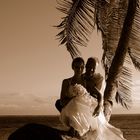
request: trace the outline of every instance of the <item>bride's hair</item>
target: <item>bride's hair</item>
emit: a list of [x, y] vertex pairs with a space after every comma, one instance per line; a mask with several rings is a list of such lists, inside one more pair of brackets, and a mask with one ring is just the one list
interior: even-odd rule
[[74, 68], [74, 67], [77, 63], [80, 64], [84, 64], [85, 65], [84, 59], [81, 57], [75, 57], [77, 58], [73, 59], [72, 64], [72, 68]]

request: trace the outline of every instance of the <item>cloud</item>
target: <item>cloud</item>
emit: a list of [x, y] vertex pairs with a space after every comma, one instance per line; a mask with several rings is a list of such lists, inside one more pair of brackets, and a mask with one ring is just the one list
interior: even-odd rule
[[[55, 102], [56, 98], [55, 96], [46, 97], [32, 94], [14, 94], [15, 95], [13, 98], [13, 96], [3, 99], [0, 100], [0, 114], [5, 115], [23, 115], [39, 115], [37, 114], [44, 115], [51, 115], [56, 114], [58, 113], [54, 105], [54, 100]], [[12, 95], [13, 94], [8, 94], [8, 95]]]
[[21, 93], [15, 92], [11, 93], [6, 93], [0, 94], [0, 102], [2, 105], [0, 107], [4, 107], [4, 106], [8, 108], [8, 104], [5, 103], [9, 103], [9, 108], [12, 108], [12, 105], [14, 109], [14, 105], [26, 107], [30, 107], [29, 108], [32, 106], [43, 106], [41, 107], [46, 106], [44, 107], [48, 106], [52, 106], [50, 105], [54, 106], [54, 103], [58, 97], [54, 96], [49, 96], [45, 95], [47, 96], [44, 95], [44, 96], [39, 93], [34, 93], [36, 94], [30, 93]]
[[13, 97], [20, 96], [22, 95], [18, 92], [1, 92], [0, 95], [1, 98], [6, 98], [9, 97], [7, 98], [11, 97], [9, 98]]
[[35, 94], [28, 94], [27, 93], [26, 98], [28, 98], [28, 101], [30, 99], [32, 101], [36, 103], [42, 104], [46, 104], [54, 102], [58, 97], [54, 96], [41, 96], [40, 94], [40, 97], [38, 93], [37, 95]]
[[53, 104], [54, 106], [54, 102], [59, 98], [56, 96], [49, 96], [46, 94], [43, 95], [40, 93], [23, 92], [25, 93], [18, 92], [5, 93], [3, 93], [5, 92], [1, 93], [0, 94], [0, 103], [4, 104], [7, 103], [11, 104], [15, 104], [23, 106], [38, 105], [46, 105]]
[[0, 104], [0, 109], [4, 109], [7, 108], [10, 109], [8, 108], [16, 109], [20, 109], [21, 107], [19, 105], [15, 104]]

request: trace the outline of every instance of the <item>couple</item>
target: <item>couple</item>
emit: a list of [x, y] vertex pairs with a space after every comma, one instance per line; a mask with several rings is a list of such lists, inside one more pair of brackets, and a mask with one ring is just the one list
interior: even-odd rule
[[73, 60], [72, 64], [72, 68], [74, 72], [74, 73], [73, 77], [66, 79], [63, 80], [62, 84], [61, 95], [60, 100], [56, 100], [56, 108], [61, 112], [60, 115], [60, 119], [63, 124], [70, 128], [68, 132], [77, 132], [71, 134], [76, 134], [75, 136], [79, 138], [81, 138], [85, 140], [124, 140], [124, 139], [120, 130], [114, 127], [107, 122], [104, 116], [102, 109], [102, 102], [103, 102], [101, 93], [99, 91], [101, 87], [103, 79], [103, 77], [99, 74], [95, 74], [95, 69], [97, 65], [97, 60], [93, 58], [89, 58], [86, 64], [86, 71], [83, 75], [84, 66], [85, 66], [84, 60], [80, 57], [78, 57]]

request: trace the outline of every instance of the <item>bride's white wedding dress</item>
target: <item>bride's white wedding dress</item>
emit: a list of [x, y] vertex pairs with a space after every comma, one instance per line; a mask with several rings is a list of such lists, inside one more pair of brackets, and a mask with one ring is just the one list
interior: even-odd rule
[[125, 140], [121, 131], [119, 130], [121, 129], [116, 128], [107, 122], [104, 116], [103, 111], [100, 112], [99, 116], [96, 116], [96, 117], [92, 115], [97, 105], [97, 99], [93, 98], [86, 90], [84, 87], [79, 84], [77, 84], [73, 86], [70, 86], [69, 91], [73, 97], [69, 102], [62, 110], [61, 114], [60, 115], [60, 119], [63, 124], [69, 127], [73, 127], [79, 134], [83, 139], [88, 140]]

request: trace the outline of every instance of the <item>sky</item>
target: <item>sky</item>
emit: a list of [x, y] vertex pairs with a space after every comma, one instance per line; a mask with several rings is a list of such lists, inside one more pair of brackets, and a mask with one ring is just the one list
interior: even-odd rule
[[[54, 105], [57, 98], [59, 98], [60, 94], [62, 79], [70, 77], [74, 74], [71, 68], [71, 62], [72, 60], [70, 55], [64, 46], [60, 46], [58, 41], [55, 35], [59, 32], [58, 28], [53, 27], [61, 22], [62, 15], [56, 8], [57, 4], [55, 0], [0, 0], [0, 67], [0, 115], [54, 115], [59, 114]], [[92, 35], [89, 42], [87, 47], [80, 49], [82, 56], [86, 61], [88, 57], [93, 56], [98, 57], [101, 61], [102, 51], [102, 42], [100, 34], [95, 30]], [[140, 113], [140, 95], [137, 94], [140, 92], [140, 73], [134, 71], [134, 75], [133, 100], [134, 103], [131, 109], [127, 110], [121, 107], [122, 106], [115, 105], [113, 111], [115, 113]], [[104, 71], [100, 63], [97, 71], [104, 75]]]

